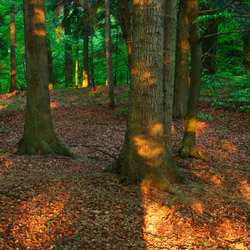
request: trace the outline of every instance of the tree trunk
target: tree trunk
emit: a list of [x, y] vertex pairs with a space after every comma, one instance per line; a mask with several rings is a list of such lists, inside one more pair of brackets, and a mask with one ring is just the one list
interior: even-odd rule
[[145, 0], [138, 1], [134, 0], [133, 5], [133, 35], [131, 65], [131, 78], [129, 110], [127, 127], [123, 149], [117, 161], [105, 170], [120, 174], [127, 177], [129, 181], [145, 184], [156, 185], [162, 190], [170, 192], [174, 192], [173, 186], [169, 183], [184, 181], [184, 177], [180, 172], [173, 161], [166, 147], [166, 136], [164, 132], [163, 94], [163, 59], [162, 55], [164, 38], [164, 0], [156, 0], [152, 2]]
[[172, 0], [170, 1], [166, 1], [165, 7], [164, 36], [163, 62], [163, 108], [165, 115], [164, 125], [165, 133], [167, 137], [166, 141], [169, 152], [172, 152], [172, 131], [171, 133], [172, 125], [172, 118], [173, 102], [174, 80], [174, 70], [175, 60], [176, 40], [177, 4], [177, 0]]
[[106, 47], [106, 72], [108, 88], [108, 103], [109, 107], [113, 108], [115, 106], [114, 97], [114, 93], [113, 74], [112, 59], [111, 40], [111, 31], [110, 12], [110, 0], [105, 0], [105, 33], [106, 37], [105, 41]]
[[[10, 91], [8, 92], [13, 92], [16, 90], [18, 90], [16, 78], [16, 61], [15, 44], [15, 7], [14, 3], [11, 5], [10, 14], [11, 18], [10, 31], [10, 36], [11, 54], [11, 78]], [[15, 1], [14, 0], [10, 0], [13, 2]]]
[[23, 0], [24, 18], [24, 28], [26, 68], [27, 94], [26, 116], [25, 117], [24, 133], [23, 137], [19, 143], [19, 147], [18, 154], [28, 154], [32, 155], [39, 154], [50, 154], [71, 155], [67, 149], [61, 145], [54, 132], [51, 118], [49, 88], [48, 87], [49, 83], [48, 60], [46, 46], [45, 12], [45, 5], [44, 0]]
[[91, 26], [91, 78], [92, 90], [96, 91], [94, 90], [97, 88], [95, 88], [94, 73], [94, 55], [93, 40], [93, 29]]
[[85, 13], [84, 18], [85, 18], [84, 23], [84, 36], [83, 43], [84, 41], [83, 50], [83, 81], [82, 86], [84, 87], [88, 87], [89, 85], [89, 72], [88, 55], [88, 42], [89, 38], [88, 29], [89, 24], [88, 23], [88, 0], [84, 0], [84, 9]]
[[78, 45], [78, 27], [77, 27], [76, 42], [76, 56], [75, 71], [75, 85], [77, 90], [78, 88], [78, 69], [79, 68], [78, 65], [79, 67], [78, 63], [79, 63], [78, 59], [79, 61], [78, 56], [79, 52], [78, 48], [79, 50]]
[[118, 50], [119, 34], [119, 30], [118, 21], [117, 19], [116, 30], [116, 39], [115, 54], [115, 65], [114, 80], [114, 84], [116, 87], [117, 83], [117, 74], [118, 58]]
[[[68, 86], [73, 83], [73, 78], [72, 59], [72, 48], [71, 44], [67, 42], [65, 45], [65, 86]], [[64, 25], [65, 35], [69, 35], [70, 36], [72, 34], [71, 29], [71, 25], [69, 17], [68, 19], [69, 11], [68, 2], [65, 2], [64, 9]]]
[[173, 118], [178, 119], [184, 119], [187, 109], [188, 92], [189, 74], [189, 40], [188, 42], [189, 33], [188, 12], [188, 0], [181, 0], [179, 5], [178, 22], [177, 36], [176, 53], [175, 75], [174, 90], [173, 113]]
[[48, 61], [49, 77], [49, 90], [55, 89], [54, 88], [55, 84], [55, 77], [53, 67], [53, 61], [51, 48], [51, 44], [49, 39], [47, 39], [47, 49]]
[[133, 0], [117, 0], [118, 16], [120, 23], [121, 28], [126, 45], [128, 58], [128, 67], [130, 71], [131, 65], [131, 36], [132, 38], [131, 29], [131, 20], [130, 9], [131, 1]]
[[180, 150], [180, 156], [183, 158], [193, 157], [198, 158], [204, 158], [198, 150], [197, 150], [195, 141], [196, 137], [196, 129], [198, 108], [200, 91], [201, 79], [201, 68], [202, 62], [201, 60], [202, 54], [200, 38], [199, 23], [196, 19], [198, 16], [199, 8], [199, 4], [198, 0], [189, 0], [189, 7], [188, 11], [189, 15], [190, 30], [189, 37], [191, 52], [191, 78], [189, 98], [188, 99], [187, 114], [185, 118], [184, 130], [184, 134], [183, 138], [182, 147]]

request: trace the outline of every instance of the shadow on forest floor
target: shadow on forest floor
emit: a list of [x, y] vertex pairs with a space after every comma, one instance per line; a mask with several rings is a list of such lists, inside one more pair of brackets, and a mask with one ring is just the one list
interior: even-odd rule
[[250, 176], [249, 172], [250, 152], [249, 140], [250, 136], [249, 124], [250, 118], [246, 114], [213, 109], [204, 103], [200, 107], [201, 112], [210, 115], [212, 120], [199, 120], [197, 132], [197, 144], [202, 153], [211, 158], [210, 163], [195, 159], [183, 160], [176, 156], [182, 135], [182, 122], [175, 120], [173, 129], [174, 149], [174, 157], [181, 169], [191, 180], [191, 184], [178, 186], [179, 194], [175, 196], [151, 188], [125, 185], [119, 176], [99, 172], [118, 156], [122, 145], [126, 126], [125, 116], [116, 115], [127, 106], [126, 86], [118, 86], [119, 106], [114, 110], [109, 110], [106, 106], [106, 89], [102, 88], [89, 95], [88, 90], [82, 89], [76, 91], [56, 90], [51, 93], [52, 114], [55, 130], [61, 142], [68, 146], [72, 152], [81, 156], [78, 160], [57, 156], [14, 156], [15, 146], [22, 135], [24, 122], [24, 113], [22, 109], [26, 100], [23, 94], [4, 99], [0, 97], [1, 101], [6, 103], [5, 109], [0, 112], [0, 146], [1, 150], [0, 163], [0, 249], [84, 249], [88, 250], [115, 249], [151, 249], [249, 249], [250, 227]]

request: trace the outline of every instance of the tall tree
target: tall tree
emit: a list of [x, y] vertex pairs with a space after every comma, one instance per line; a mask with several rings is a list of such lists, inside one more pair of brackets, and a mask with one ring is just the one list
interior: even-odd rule
[[55, 77], [53, 65], [53, 61], [51, 47], [51, 43], [49, 39], [47, 39], [47, 49], [48, 61], [49, 77], [49, 88], [50, 90], [54, 88], [55, 82]]
[[25, 47], [26, 69], [27, 93], [27, 100], [24, 131], [23, 136], [19, 143], [19, 149], [17, 153], [22, 154], [28, 154], [32, 155], [37, 154], [50, 154], [71, 155], [67, 149], [61, 145], [55, 134], [52, 123], [50, 107], [49, 84], [48, 59], [46, 47], [45, 11], [45, 5], [44, 0], [23, 0], [24, 18], [24, 29]]
[[186, 114], [187, 106], [188, 94], [189, 72], [189, 43], [188, 39], [189, 35], [188, 9], [188, 0], [180, 0], [179, 6], [178, 19], [177, 39], [176, 50], [175, 76], [174, 90], [173, 113], [173, 118], [178, 119], [184, 119]]
[[10, 91], [8, 92], [13, 92], [18, 89], [17, 85], [16, 74], [16, 61], [15, 44], [15, 7], [14, 0], [10, 0], [13, 2], [11, 6], [10, 13], [11, 18], [10, 31], [10, 36], [11, 54], [11, 78]]
[[180, 156], [183, 158], [193, 157], [198, 158], [204, 158], [204, 156], [197, 150], [195, 141], [196, 137], [196, 129], [198, 108], [200, 92], [201, 78], [202, 54], [199, 26], [199, 22], [197, 21], [199, 9], [199, 0], [189, 0], [188, 2], [189, 24], [190, 22], [189, 38], [191, 53], [191, 74], [190, 91], [188, 100], [187, 113], [185, 119], [184, 130], [184, 134], [182, 144], [180, 151]]
[[89, 7], [88, 0], [84, 0], [84, 28], [83, 51], [83, 81], [82, 86], [85, 87], [89, 86], [89, 55], [88, 51], [89, 33], [89, 26], [88, 15], [88, 11]]
[[113, 107], [115, 106], [114, 95], [113, 73], [112, 60], [111, 40], [111, 30], [110, 11], [110, 0], [105, 0], [105, 35], [106, 55], [106, 70], [108, 89], [108, 103], [109, 107]]
[[105, 170], [120, 174], [127, 177], [131, 181], [139, 183], [145, 181], [157, 186], [162, 190], [170, 192], [175, 192], [171, 183], [184, 181], [185, 179], [174, 162], [166, 146], [166, 135], [164, 129], [164, 116], [169, 114], [163, 112], [163, 57], [162, 57], [164, 38], [164, 0], [157, 0], [153, 1], [143, 0], [139, 1], [133, 0], [133, 33], [131, 63], [131, 80], [130, 93], [129, 110], [125, 140], [122, 151], [117, 161]]
[[[65, 85], [68, 86], [68, 85], [73, 83], [73, 78], [72, 59], [72, 47], [70, 43], [68, 42], [66, 42], [65, 47]], [[71, 36], [72, 32], [71, 31], [71, 24], [69, 16], [70, 11], [69, 7], [70, 1], [68, 0], [64, 2], [64, 24], [63, 22], [65, 34], [67, 36]]]

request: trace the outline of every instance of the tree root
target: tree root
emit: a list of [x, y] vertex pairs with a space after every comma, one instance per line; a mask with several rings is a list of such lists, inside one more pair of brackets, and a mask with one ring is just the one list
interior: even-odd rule
[[190, 151], [189, 147], [185, 146], [183, 146], [179, 151], [179, 156], [182, 158], [188, 160], [186, 159], [190, 158], [200, 159], [207, 162], [210, 160], [205, 156], [199, 151], [195, 148], [194, 150]]

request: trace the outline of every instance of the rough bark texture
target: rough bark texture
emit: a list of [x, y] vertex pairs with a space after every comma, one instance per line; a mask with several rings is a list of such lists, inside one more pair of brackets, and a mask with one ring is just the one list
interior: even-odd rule
[[106, 47], [106, 72], [107, 76], [108, 92], [108, 103], [109, 107], [113, 107], [115, 106], [114, 97], [114, 93], [113, 74], [112, 59], [111, 40], [111, 31], [110, 12], [110, 0], [105, 0], [105, 33], [106, 37], [105, 41]]
[[[16, 76], [16, 62], [15, 45], [15, 6], [16, 5], [12, 4], [10, 12], [11, 19], [10, 30], [10, 36], [11, 54], [11, 78], [10, 91], [8, 92], [13, 92], [18, 89], [17, 85]], [[13, 0], [10, 1], [14, 2]]]
[[151, 2], [146, 0], [138, 1], [134, 0], [133, 5], [133, 30], [131, 81], [129, 111], [127, 127], [123, 149], [117, 161], [106, 170], [117, 173], [127, 177], [129, 181], [140, 183], [149, 183], [157, 186], [162, 190], [173, 192], [175, 191], [170, 183], [183, 181], [184, 179], [172, 159], [166, 147], [166, 135], [164, 131], [163, 92], [163, 59], [162, 55], [164, 38], [164, 0], [158, 0]]
[[189, 76], [189, 40], [188, 42], [189, 32], [188, 13], [187, 9], [188, 7], [188, 0], [181, 0], [179, 5], [178, 20], [177, 38], [176, 51], [175, 77], [174, 90], [173, 113], [173, 118], [178, 119], [184, 119], [187, 109], [188, 92]]
[[54, 132], [51, 117], [49, 91], [48, 62], [46, 46], [45, 16], [44, 9], [45, 7], [44, 0], [23, 0], [24, 18], [25, 47], [26, 69], [27, 93], [26, 117], [25, 118], [24, 133], [23, 137], [19, 143], [19, 149], [18, 154], [28, 154], [32, 155], [37, 154], [51, 154], [70, 155], [67, 149], [60, 144]]
[[130, 11], [131, 1], [133, 0], [117, 0], [118, 14], [119, 19], [121, 28], [126, 45], [128, 58], [128, 67], [130, 70], [131, 66], [131, 25]]
[[201, 44], [200, 39], [199, 24], [196, 19], [198, 17], [199, 5], [198, 0], [189, 0], [189, 6], [188, 11], [189, 15], [190, 29], [189, 37], [191, 52], [191, 76], [190, 91], [188, 101], [187, 114], [185, 118], [184, 130], [184, 134], [183, 138], [182, 147], [180, 150], [180, 156], [183, 158], [188, 158], [189, 156], [193, 157], [202, 158], [202, 156], [197, 150], [195, 141], [196, 135], [196, 128], [198, 108], [199, 98], [200, 94], [201, 76], [201, 67], [202, 63], [201, 59], [202, 55]]
[[163, 99], [164, 97], [163, 103], [163, 107], [165, 115], [164, 118], [164, 125], [165, 133], [167, 137], [166, 141], [169, 152], [172, 152], [172, 131], [171, 133], [172, 125], [172, 118], [173, 102], [174, 80], [175, 51], [176, 47], [176, 39], [177, 5], [177, 0], [173, 0], [171, 1], [166, 1], [165, 11], [164, 28], [164, 38], [163, 61]]
[[48, 61], [49, 77], [49, 88], [50, 90], [54, 88], [55, 82], [55, 78], [53, 66], [53, 61], [51, 48], [51, 44], [49, 39], [47, 39], [47, 49]]
[[84, 0], [84, 8], [85, 12], [84, 19], [84, 29], [83, 46], [83, 81], [82, 86], [84, 87], [88, 87], [89, 85], [89, 64], [88, 59], [89, 55], [88, 50], [88, 45], [89, 35], [88, 28], [89, 24], [88, 19], [88, 0]]
[[[70, 43], [66, 43], [65, 46], [65, 85], [67, 86], [73, 83], [73, 78], [72, 59], [72, 47]], [[64, 7], [64, 25], [65, 35], [70, 35], [72, 34], [71, 29], [71, 25], [69, 17], [68, 19], [69, 11], [68, 3], [66, 0]]]

